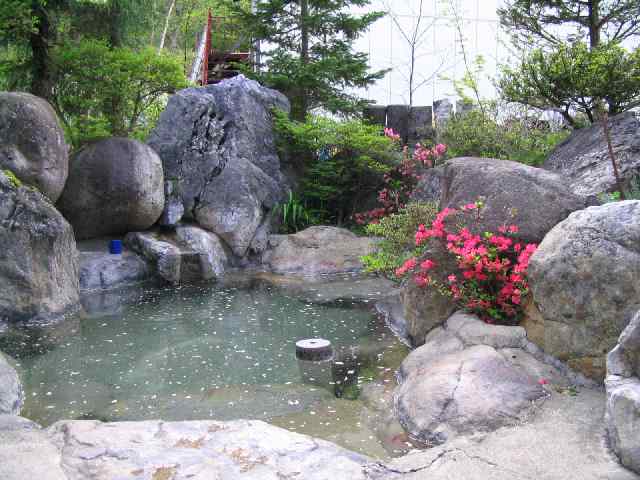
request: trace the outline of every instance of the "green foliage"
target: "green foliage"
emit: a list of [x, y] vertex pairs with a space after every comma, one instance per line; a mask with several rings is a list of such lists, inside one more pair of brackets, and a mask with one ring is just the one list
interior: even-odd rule
[[495, 106], [491, 106], [483, 112], [478, 109], [452, 116], [442, 133], [442, 141], [447, 144], [449, 156], [453, 157], [468, 156], [486, 157], [517, 161], [529, 165], [537, 166], [543, 162], [554, 147], [568, 136], [568, 132], [563, 130], [554, 131], [545, 123], [523, 115], [514, 115], [508, 116], [503, 120], [498, 120], [499, 114]]
[[274, 111], [274, 122], [280, 150], [284, 157], [296, 159], [303, 173], [301, 184], [301, 200], [319, 221], [325, 223], [343, 224], [360, 206], [362, 201], [375, 192], [382, 182], [382, 175], [389, 171], [399, 161], [393, 142], [381, 134], [380, 127], [369, 125], [359, 120], [339, 121], [319, 116], [309, 116], [306, 122], [291, 121], [283, 112]]
[[280, 232], [286, 234], [295, 233], [306, 228], [315, 223], [312, 215], [292, 191], [290, 191], [287, 202], [275, 206], [274, 210], [275, 216], [279, 216], [280, 226]]
[[[109, 136], [133, 136], [141, 139], [153, 126], [162, 108], [165, 95], [187, 85], [181, 65], [177, 59], [167, 54], [157, 54], [152, 48], [136, 51], [126, 48], [110, 48], [104, 41], [84, 40], [74, 44], [67, 44], [56, 49], [54, 55], [56, 70], [56, 85], [53, 102], [65, 125], [70, 142], [77, 147], [89, 141]], [[118, 97], [117, 108], [113, 108], [112, 99]]]
[[22, 182], [20, 180], [14, 173], [14, 172], [8, 169], [3, 169], [2, 172], [8, 179], [10, 183], [14, 188], [18, 188], [22, 186]]
[[543, 110], [555, 110], [560, 112], [570, 124], [574, 124], [573, 113], [577, 111], [586, 114], [592, 123], [595, 119], [595, 114], [602, 100], [607, 104], [609, 113], [613, 115], [627, 110], [639, 104], [640, 100], [640, 49], [630, 52], [616, 44], [604, 44], [590, 50], [584, 43], [575, 43], [568, 45], [561, 45], [550, 53], [540, 49], [532, 51], [517, 68], [504, 67], [499, 85], [502, 96], [506, 101], [519, 103]]
[[33, 0], [4, 0], [0, 9], [0, 40], [7, 40], [12, 38], [25, 37], [29, 35], [35, 30], [36, 20], [32, 10]]
[[319, 107], [333, 113], [359, 113], [366, 102], [352, 93], [353, 89], [368, 86], [384, 75], [385, 71], [369, 72], [367, 54], [353, 52], [353, 42], [374, 22], [382, 16], [382, 12], [371, 12], [358, 16], [350, 13], [351, 7], [368, 7], [369, 0], [265, 0], [257, 3], [256, 11], [237, 6], [234, 1], [229, 2], [255, 39], [265, 41], [271, 48], [262, 54], [262, 68], [257, 72], [248, 68], [245, 73], [257, 79], [262, 83], [285, 93], [291, 101], [293, 118], [302, 121], [308, 112]]
[[361, 257], [366, 271], [380, 273], [390, 278], [395, 278], [394, 272], [399, 267], [409, 258], [417, 255], [414, 236], [420, 224], [430, 225], [439, 211], [436, 203], [410, 203], [398, 213], [382, 218], [379, 222], [367, 225], [366, 234], [382, 238], [374, 253]]

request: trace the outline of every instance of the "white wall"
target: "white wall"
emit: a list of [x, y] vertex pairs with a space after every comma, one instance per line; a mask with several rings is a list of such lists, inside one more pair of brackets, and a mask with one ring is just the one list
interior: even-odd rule
[[[417, 52], [416, 70], [418, 81], [430, 77], [437, 71], [436, 77], [414, 94], [414, 105], [431, 105], [433, 100], [445, 97], [454, 98], [455, 94], [451, 78], [459, 79], [464, 75], [465, 69], [455, 18], [450, 12], [450, 0], [423, 0], [422, 25], [430, 26]], [[356, 44], [357, 50], [369, 53], [371, 69], [393, 69], [385, 78], [361, 93], [364, 97], [382, 104], [408, 103], [408, 63], [410, 59], [409, 46], [391, 17], [386, 16], [374, 24], [370, 29]], [[498, 62], [507, 60], [509, 44], [507, 36], [500, 30], [496, 9], [501, 0], [457, 0], [456, 8], [462, 29], [467, 58], [471, 61], [478, 55], [482, 55], [486, 63], [482, 77], [481, 88], [483, 96], [490, 97], [496, 94], [491, 80], [496, 77]], [[384, 11], [390, 8], [405, 31], [412, 32], [420, 0], [373, 0], [370, 9]]]

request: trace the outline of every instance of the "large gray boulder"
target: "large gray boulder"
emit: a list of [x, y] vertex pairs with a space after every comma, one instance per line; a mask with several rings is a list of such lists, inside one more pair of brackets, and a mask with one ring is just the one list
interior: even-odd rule
[[625, 201], [598, 206], [575, 212], [549, 232], [530, 261], [529, 276], [535, 306], [539, 313], [536, 329], [532, 337], [547, 353], [567, 362], [571, 367], [601, 381], [604, 377], [604, 357], [616, 344], [618, 337], [640, 305], [640, 201]]
[[609, 354], [607, 360], [607, 377], [605, 382], [607, 398], [605, 419], [611, 446], [620, 459], [622, 464], [640, 474], [640, 312], [638, 312], [620, 336], [618, 344]]
[[79, 302], [78, 271], [78, 255], [72, 228], [45, 196], [29, 187], [21, 186], [17, 180], [0, 171], [0, 243], [2, 247], [0, 254], [0, 322], [6, 321], [37, 320], [49, 321], [76, 307]]
[[19, 415], [24, 399], [24, 394], [21, 382], [17, 372], [9, 361], [7, 357], [0, 352], [0, 415], [8, 414], [9, 415]]
[[[544, 168], [557, 173], [566, 178], [574, 192], [583, 195], [594, 195], [604, 192], [609, 192], [617, 190], [617, 185], [609, 155], [607, 142], [603, 130], [602, 124], [598, 122], [592, 126], [574, 131], [571, 136], [561, 143], [553, 150], [544, 164]], [[623, 183], [626, 186], [632, 178], [640, 176], [640, 119], [632, 112], [626, 112], [609, 119], [609, 126], [614, 153]]]
[[368, 237], [359, 237], [348, 230], [335, 227], [323, 226], [314, 226], [290, 235], [270, 235], [268, 243], [268, 249], [262, 254], [262, 261], [265, 267], [276, 273], [297, 273], [309, 275], [341, 273], [347, 272], [360, 271], [363, 267], [360, 257], [371, 253], [375, 246], [375, 240]]
[[61, 463], [69, 480], [147, 479], [244, 479], [248, 480], [287, 479], [332, 480], [337, 477], [353, 480], [362, 480], [366, 478], [364, 470], [368, 458], [341, 448], [331, 443], [275, 427], [259, 421], [238, 420], [229, 422], [203, 421], [169, 422], [156, 421], [103, 423], [96, 421], [64, 421], [54, 424], [49, 430], [50, 436], [62, 453]]
[[157, 154], [146, 145], [135, 140], [122, 138], [109, 138], [90, 145], [75, 154], [71, 161], [69, 177], [66, 186], [57, 206], [74, 228], [76, 238], [80, 240], [125, 233], [149, 228], [159, 219], [164, 207], [164, 180], [162, 164]]
[[64, 139], [64, 132], [56, 114], [48, 102], [43, 99], [24, 92], [0, 92], [0, 168], [10, 169], [23, 181], [35, 186], [53, 202], [57, 201], [64, 187], [68, 173], [68, 148]]
[[269, 212], [283, 199], [287, 189], [277, 153], [270, 109], [277, 108], [288, 111], [289, 103], [283, 95], [242, 76], [238, 76], [215, 85], [183, 90], [172, 96], [148, 142], [161, 156], [165, 171], [168, 201], [161, 224], [173, 226], [182, 218], [196, 221], [200, 226], [217, 234], [230, 246], [236, 256], [243, 257], [251, 250], [260, 251], [266, 246], [264, 241], [255, 241], [270, 219]]
[[481, 199], [485, 205], [480, 219], [469, 223], [469, 227], [479, 235], [487, 231], [496, 231], [501, 226], [507, 224], [515, 224], [519, 226], [518, 237], [525, 242], [540, 242], [548, 231], [574, 211], [585, 208], [589, 203], [588, 199], [571, 193], [567, 183], [557, 174], [511, 161], [484, 158], [464, 157], [450, 160], [445, 164], [442, 185], [441, 208], [456, 208]]

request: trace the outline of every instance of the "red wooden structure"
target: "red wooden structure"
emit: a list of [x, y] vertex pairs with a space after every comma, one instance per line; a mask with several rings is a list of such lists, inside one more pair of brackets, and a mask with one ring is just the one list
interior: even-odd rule
[[[215, 84], [224, 79], [233, 77], [239, 74], [234, 65], [237, 63], [248, 63], [250, 60], [250, 52], [240, 52], [233, 48], [228, 52], [225, 44], [227, 33], [225, 29], [225, 24], [229, 19], [226, 17], [213, 17], [209, 11], [205, 33], [205, 47], [203, 51], [201, 78], [200, 81], [201, 85]], [[220, 44], [220, 48], [214, 48], [212, 40], [214, 32], [221, 34]]]

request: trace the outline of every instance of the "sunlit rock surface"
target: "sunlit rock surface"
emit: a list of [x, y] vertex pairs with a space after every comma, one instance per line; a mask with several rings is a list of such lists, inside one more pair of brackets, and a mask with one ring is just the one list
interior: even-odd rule
[[157, 421], [107, 424], [91, 421], [60, 422], [51, 427], [50, 432], [54, 441], [63, 451], [61, 464], [69, 480], [157, 479], [252, 479], [259, 480], [293, 478], [320, 480], [334, 480], [337, 475], [350, 480], [365, 480], [362, 466], [368, 462], [367, 458], [336, 446], [328, 442], [297, 434], [257, 421], [239, 421], [225, 423], [209, 421], [191, 422], [161, 422]]
[[174, 284], [185, 282], [220, 279], [224, 274], [226, 269], [230, 262], [230, 253], [228, 248], [216, 234], [193, 225], [180, 225], [171, 231], [158, 230], [142, 232], [132, 232], [126, 235], [125, 240], [126, 246], [140, 255], [150, 263], [155, 273], [168, 282]]
[[76, 239], [89, 239], [109, 235], [124, 234], [130, 231], [142, 230], [150, 227], [159, 219], [164, 207], [165, 197], [163, 188], [164, 178], [162, 163], [156, 152], [146, 145], [133, 139], [113, 137], [105, 139], [91, 144], [76, 152], [70, 162], [69, 176], [62, 194], [57, 203], [58, 208], [74, 228]]

